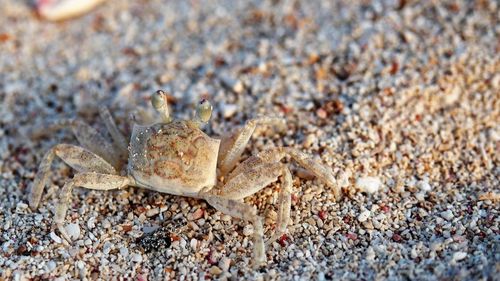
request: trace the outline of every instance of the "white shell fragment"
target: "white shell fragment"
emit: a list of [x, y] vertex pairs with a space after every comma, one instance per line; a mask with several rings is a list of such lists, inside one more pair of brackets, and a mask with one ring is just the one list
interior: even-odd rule
[[421, 181], [418, 183], [418, 187], [423, 191], [426, 192], [431, 190], [431, 188], [430, 184], [426, 181]]
[[467, 257], [467, 253], [466, 252], [462, 252], [458, 251], [460, 252], [455, 252], [453, 255], [452, 260], [456, 262], [459, 261], [460, 261], [466, 258]]
[[448, 211], [445, 211], [441, 213], [441, 217], [442, 217], [447, 220], [450, 221], [454, 218], [454, 215], [452, 211], [450, 210], [446, 210]]
[[368, 193], [374, 193], [378, 191], [380, 187], [381, 183], [380, 179], [376, 177], [365, 177], [361, 178], [358, 178], [356, 182], [356, 187], [362, 191]]
[[75, 223], [72, 223], [67, 225], [66, 224], [65, 228], [68, 234], [72, 240], [75, 240], [79, 238], [80, 234], [80, 229], [79, 225]]
[[58, 244], [61, 243], [62, 243], [62, 239], [57, 235], [53, 232], [52, 232], [49, 234], [51, 238], [54, 242]]
[[358, 221], [360, 222], [364, 222], [370, 217], [371, 213], [369, 210], [366, 210], [362, 212], [358, 217]]
[[57, 21], [71, 18], [79, 16], [84, 14], [90, 11], [105, 0], [36, 0], [36, 8], [39, 15], [48, 20], [53, 21]]

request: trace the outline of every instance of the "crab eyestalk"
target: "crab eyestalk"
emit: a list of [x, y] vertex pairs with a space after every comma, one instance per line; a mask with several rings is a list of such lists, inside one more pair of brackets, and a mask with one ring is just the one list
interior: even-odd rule
[[211, 104], [208, 100], [204, 99], [202, 99], [197, 106], [196, 111], [196, 116], [195, 121], [199, 122], [201, 126], [202, 125], [208, 122], [210, 118], [212, 113], [212, 109], [213, 109]]
[[151, 97], [151, 101], [152, 105], [155, 109], [161, 116], [163, 121], [168, 123], [172, 121], [172, 117], [170, 116], [169, 111], [167, 99], [167, 95], [164, 91], [160, 90], [157, 90]]

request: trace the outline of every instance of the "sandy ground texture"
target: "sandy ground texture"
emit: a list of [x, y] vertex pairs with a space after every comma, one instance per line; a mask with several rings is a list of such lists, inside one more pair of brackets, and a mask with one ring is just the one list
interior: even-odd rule
[[[109, 1], [91, 13], [75, 20], [57, 23], [42, 22], [29, 8], [29, 1], [0, 0], [0, 280], [50, 280], [135, 278], [139, 280], [177, 279], [188, 280], [246, 277], [250, 279], [437, 280], [494, 280], [500, 276], [499, 188], [500, 134], [500, 9], [497, 1], [160, 1]], [[207, 132], [218, 136], [257, 115], [285, 116], [289, 128], [282, 134], [268, 128], [258, 128], [243, 157], [276, 146], [290, 146], [303, 150], [332, 169], [345, 196], [337, 203], [331, 190], [292, 163], [293, 179], [292, 218], [288, 233], [267, 248], [268, 264], [259, 270], [251, 269], [253, 227], [219, 212], [202, 201], [132, 188], [106, 192], [75, 189], [66, 219], [66, 229], [75, 240], [69, 245], [51, 223], [59, 189], [75, 172], [60, 161], [56, 161], [39, 209], [31, 211], [26, 200], [42, 155], [56, 143], [77, 143], [69, 130], [57, 131], [35, 139], [30, 134], [61, 118], [80, 118], [104, 133], [104, 127], [96, 112], [98, 105], [108, 105], [122, 131], [130, 134], [130, 116], [140, 108], [149, 109], [149, 94], [160, 88], [171, 93], [172, 110], [179, 119], [192, 117], [193, 103], [204, 97], [213, 101], [215, 112]], [[267, 238], [271, 234], [276, 218], [276, 202], [280, 186], [278, 182], [244, 201], [257, 207], [264, 218]]]

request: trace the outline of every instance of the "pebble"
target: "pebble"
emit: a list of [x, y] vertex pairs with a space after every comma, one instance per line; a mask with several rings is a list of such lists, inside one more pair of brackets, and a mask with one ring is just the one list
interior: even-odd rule
[[381, 185], [381, 180], [377, 177], [364, 177], [362, 178], [358, 178], [356, 182], [356, 187], [362, 191], [368, 193], [374, 193], [378, 191]]
[[73, 241], [79, 238], [81, 233], [79, 224], [75, 223], [69, 223], [71, 224], [67, 224], [65, 227], [67, 233]]
[[146, 215], [148, 217], [152, 217], [158, 214], [159, 214], [160, 210], [159, 208], [155, 208], [147, 210]]
[[131, 260], [132, 261], [137, 263], [141, 263], [143, 259], [141, 254], [135, 253], [133, 255], [132, 253]]
[[418, 186], [422, 191], [426, 192], [431, 190], [431, 188], [430, 184], [426, 181], [420, 181], [418, 182]]
[[124, 247], [121, 247], [119, 251], [120, 251], [120, 255], [124, 258], [128, 257], [129, 253], [129, 251], [127, 247], [123, 246]]
[[447, 220], [449, 221], [453, 219], [454, 217], [454, 215], [452, 211], [450, 210], [446, 210], [448, 211], [445, 211], [441, 213], [441, 217], [442, 217]]
[[192, 221], [193, 220], [197, 220], [203, 217], [204, 211], [204, 210], [200, 208], [195, 211], [195, 212], [188, 214], [188, 220]]
[[107, 255], [109, 254], [111, 250], [114, 245], [111, 242], [107, 241], [106, 241], [103, 246], [103, 252], [106, 256]]
[[194, 239], [191, 239], [190, 243], [190, 247], [194, 250], [196, 251], [197, 249], [198, 244], [198, 240], [197, 240], [193, 238]]
[[[330, 280], [421, 279], [495, 279], [495, 245], [498, 229], [496, 201], [478, 201], [476, 197], [500, 185], [494, 167], [500, 138], [496, 123], [500, 76], [498, 72], [497, 1], [432, 1], [364, 1], [362, 5], [351, 5], [345, 1], [300, 1], [262, 1], [197, 4], [154, 0], [138, 4], [113, 1], [82, 18], [48, 26], [31, 14], [23, 1], [3, 1], [0, 25], [9, 27], [0, 32], [0, 71], [3, 75], [0, 88], [0, 202], [1, 218], [0, 279], [10, 280], [36, 278], [82, 279], [103, 276], [137, 276], [138, 280], [242, 279], [271, 280], [305, 279]], [[60, 185], [76, 172], [57, 160], [37, 211], [31, 211], [25, 204], [41, 158], [48, 148], [62, 141], [77, 143], [65, 130], [38, 140], [26, 138], [30, 129], [64, 117], [78, 117], [100, 131], [105, 128], [95, 109], [100, 103], [110, 107], [119, 127], [129, 135], [133, 123], [126, 119], [129, 112], [139, 109], [154, 113], [149, 103], [150, 93], [165, 86], [171, 95], [173, 117], [192, 118], [193, 101], [201, 97], [209, 98], [216, 108], [209, 125], [202, 129], [215, 137], [235, 129], [254, 116], [285, 116], [288, 130], [280, 133], [261, 125], [244, 149], [242, 160], [272, 147], [282, 146], [300, 149], [330, 168], [345, 196], [338, 202], [323, 184], [299, 169], [300, 163], [285, 156], [293, 175], [293, 196], [288, 235], [267, 247], [268, 269], [252, 269], [253, 232], [245, 221], [227, 216], [201, 200], [132, 188], [108, 192], [74, 189], [69, 222], [79, 221], [83, 238], [66, 247], [53, 241], [53, 211]], [[277, 195], [283, 184], [281, 175], [276, 182], [242, 201], [257, 208], [265, 220], [266, 238], [274, 231]], [[174, 241], [164, 250], [141, 253], [136, 244], [149, 225], [161, 225]], [[330, 106], [335, 99], [346, 105], [340, 110]], [[132, 253], [139, 253], [142, 265], [132, 261]], [[375, 183], [362, 184], [368, 175], [375, 177]], [[194, 221], [198, 208], [207, 212]], [[322, 209], [328, 216], [315, 215]], [[164, 216], [155, 215], [158, 207]]]
[[466, 258], [467, 257], [467, 253], [465, 252], [455, 252], [453, 255], [453, 256], [452, 260], [455, 261], [460, 261]]
[[58, 244], [61, 243], [62, 243], [62, 239], [57, 235], [53, 232], [52, 232], [49, 234], [53, 241]]
[[91, 229], [95, 228], [95, 224], [96, 218], [94, 217], [90, 217], [87, 222], [87, 226], [89, 230], [93, 230]]
[[359, 222], [364, 222], [370, 217], [371, 213], [369, 210], [367, 210], [363, 211], [363, 212], [359, 214], [358, 219]]
[[229, 118], [233, 116], [237, 111], [238, 110], [238, 106], [234, 104], [223, 104], [221, 107], [222, 114], [224, 118]]
[[209, 271], [210, 273], [211, 274], [216, 276], [220, 275], [223, 271], [217, 266], [212, 266]]
[[47, 263], [46, 267], [47, 265], [47, 271], [49, 272], [53, 271], [56, 267], [57, 265], [55, 261], [51, 260]]
[[219, 266], [223, 272], [228, 272], [230, 267], [231, 261], [231, 259], [227, 257], [223, 257], [219, 262]]

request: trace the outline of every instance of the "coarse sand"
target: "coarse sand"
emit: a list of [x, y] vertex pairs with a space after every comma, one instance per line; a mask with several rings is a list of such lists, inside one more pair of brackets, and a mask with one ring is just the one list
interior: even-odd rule
[[[303, 280], [498, 280], [500, 275], [499, 195], [500, 191], [500, 10], [499, 1], [257, 1], [109, 1], [83, 17], [56, 23], [42, 21], [33, 12], [29, 1], [0, 0], [0, 280], [63, 280], [86, 279], [123, 280], [195, 280], [212, 279]], [[257, 270], [251, 269], [253, 226], [218, 212], [203, 201], [133, 188], [104, 192], [75, 188], [66, 218], [66, 230], [76, 239], [69, 245], [53, 225], [53, 213], [59, 189], [75, 174], [68, 166], [56, 160], [38, 211], [28, 208], [28, 194], [43, 154], [57, 143], [77, 143], [70, 130], [44, 131], [52, 121], [77, 117], [104, 133], [104, 125], [97, 112], [99, 105], [107, 105], [123, 133], [130, 135], [131, 115], [150, 114], [149, 95], [160, 88], [170, 93], [171, 110], [177, 118], [191, 118], [195, 103], [205, 97], [213, 103], [215, 111], [206, 132], [217, 137], [236, 128], [252, 117], [264, 115], [286, 117], [288, 130], [282, 132], [259, 126], [242, 158], [274, 146], [296, 147], [331, 167], [344, 198], [336, 202], [331, 190], [290, 160], [293, 182], [291, 219], [287, 234], [267, 247], [267, 265]], [[244, 200], [256, 206], [265, 220], [266, 237], [270, 237], [276, 221], [276, 204], [281, 181]], [[35, 131], [46, 133], [35, 138]]]

